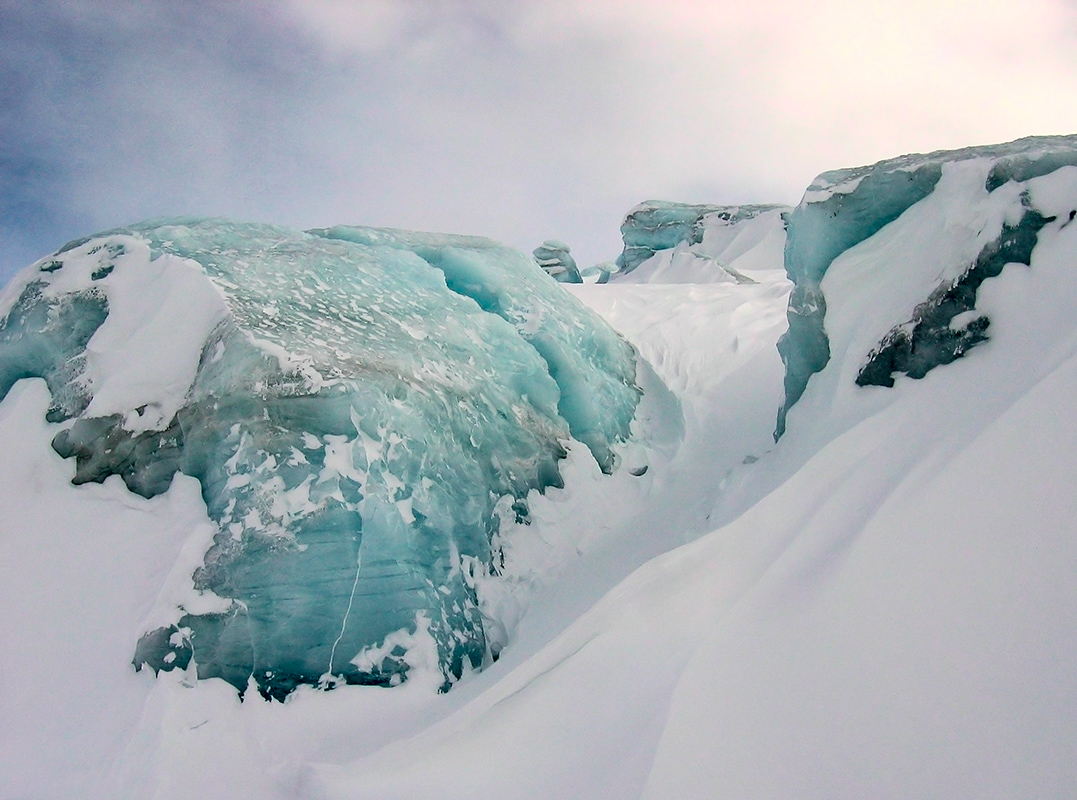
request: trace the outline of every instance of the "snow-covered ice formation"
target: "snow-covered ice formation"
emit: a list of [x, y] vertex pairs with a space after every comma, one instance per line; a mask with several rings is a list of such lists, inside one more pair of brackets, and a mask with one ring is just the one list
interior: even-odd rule
[[924, 262], [938, 267], [930, 299], [925, 291], [922, 301], [880, 344], [861, 382], [888, 382], [894, 370], [920, 377], [935, 365], [954, 359], [983, 338], [987, 318], [971, 315], [980, 281], [998, 274], [1005, 264], [1016, 260], [1026, 264], [1044, 218], [1026, 202], [1014, 206], [1027, 181], [1077, 163], [1077, 141], [1072, 137], [1034, 137], [1007, 144], [904, 156], [865, 167], [828, 172], [819, 176], [807, 190], [801, 203], [787, 215], [786, 269], [794, 284], [789, 309], [789, 330], [778, 345], [786, 365], [785, 400], [780, 411], [775, 436], [783, 435], [788, 410], [800, 398], [811, 376], [825, 367], [830, 357], [826, 320], [827, 304], [821, 282], [835, 260], [900, 217], [907, 210], [934, 193], [946, 172], [958, 169], [961, 164], [980, 164], [985, 172], [978, 188], [966, 187], [967, 200], [981, 211], [976, 221], [994, 232], [989, 240], [977, 233], [977, 253], [962, 253], [956, 263], [938, 261], [957, 257], [951, 241], [960, 237], [966, 245], [969, 236], [963, 231], [945, 236], [947, 250], [938, 257], [909, 265], [900, 272], [908, 285], [923, 273]]
[[76, 459], [75, 485], [119, 475], [130, 490], [148, 499], [168, 490], [177, 471], [196, 478], [217, 533], [193, 579], [194, 592], [172, 619], [140, 640], [134, 662], [157, 670], [184, 669], [194, 660], [199, 678], [220, 677], [244, 692], [251, 678], [264, 695], [281, 698], [301, 683], [398, 683], [410, 668], [409, 648], [391, 637], [399, 630], [432, 638], [447, 682], [459, 677], [466, 661], [476, 668], [504, 643], [489, 641], [475, 591], [476, 574], [498, 569], [502, 517], [526, 517], [528, 492], [562, 485], [558, 465], [570, 437], [585, 443], [606, 472], [614, 469], [613, 445], [626, 439], [638, 399], [632, 350], [595, 316], [562, 292], [524, 256], [485, 240], [344, 227], [304, 234], [279, 228], [203, 220], [145, 224], [79, 241], [25, 271], [9, 289], [0, 330], [0, 394], [24, 377], [44, 377], [52, 396], [49, 421], [70, 421], [52, 440], [58, 454]]
[[569, 246], [558, 240], [547, 240], [533, 251], [533, 255], [538, 264], [548, 274], [560, 283], [582, 283], [582, 277], [574, 259], [571, 255]]
[[[1077, 579], [1077, 542], [1073, 535], [1077, 481], [1077, 434], [1067, 409], [1077, 388], [1077, 168], [1052, 155], [1050, 167], [994, 182], [1007, 153], [1066, 153], [1075, 139], [1023, 142], [992, 152], [934, 154], [940, 175], [929, 193], [833, 259], [821, 281], [829, 357], [788, 412], [786, 435], [770, 450], [728, 474], [711, 472], [705, 515], [710, 532], [645, 564], [531, 658], [506, 674], [445, 722], [347, 763], [319, 765], [315, 785], [328, 797], [402, 797], [438, 783], [441, 798], [489, 793], [507, 797], [602, 796], [631, 798], [982, 797], [1066, 796], [1077, 786]], [[977, 286], [975, 313], [991, 318], [990, 338], [915, 381], [899, 373], [892, 387], [857, 383], [887, 334], [994, 254], [1027, 251], [1007, 244], [1031, 213], [1036, 245]], [[619, 310], [626, 298], [598, 293], [629, 286], [583, 287], [646, 355], [670, 346], [668, 305], [641, 321], [645, 303]], [[723, 387], [694, 400], [672, 381], [688, 410], [720, 425]], [[699, 470], [710, 466], [687, 437], [681, 453]], [[671, 486], [658, 503], [671, 515], [684, 501]], [[740, 337], [712, 355], [714, 365], [738, 353]], [[496, 750], [498, 770], [471, 769]], [[677, 287], [633, 286], [661, 297]], [[735, 314], [728, 320], [739, 333], [749, 323]], [[701, 310], [686, 327], [706, 324]]]
[[[724, 280], [745, 280], [733, 264], [751, 251], [754, 257], [742, 264], [746, 269], [763, 268], [776, 264], [774, 246], [784, 244], [784, 225], [780, 216], [788, 207], [773, 205], [749, 205], [735, 206], [695, 205], [663, 201], [647, 201], [630, 210], [621, 226], [624, 249], [617, 259], [618, 275], [623, 280], [646, 264], [646, 269], [631, 278], [636, 282], [710, 282]], [[655, 255], [666, 256], [656, 261]]]
[[[237, 694], [220, 680], [190, 682], [190, 668], [152, 677], [129, 668], [131, 644], [189, 581], [217, 530], [197, 480], [180, 472], [166, 492], [147, 498], [129, 492], [119, 476], [71, 487], [75, 466], [48, 446], [68, 423], [46, 422], [45, 412], [83, 401], [54, 391], [75, 374], [94, 375], [91, 355], [39, 380], [15, 383], [0, 407], [0, 482], [5, 510], [0, 526], [0, 796], [350, 798], [643, 798], [1066, 797], [1077, 787], [1077, 437], [1070, 413], [1077, 375], [1077, 137], [1044, 137], [998, 146], [907, 157], [819, 177], [796, 209], [704, 225], [700, 240], [663, 248], [605, 285], [557, 286], [531, 267], [552, 291], [581, 299], [633, 344], [642, 395], [619, 468], [606, 475], [588, 449], [572, 444], [560, 466], [564, 487], [528, 492], [529, 526], [505, 519], [502, 577], [478, 576], [477, 589], [513, 621], [497, 662], [463, 676], [446, 695], [433, 640], [408, 627], [387, 644], [407, 647], [416, 666], [399, 688], [345, 686], [328, 693], [301, 685], [283, 704]], [[113, 367], [161, 383], [167, 371], [134, 349]], [[217, 319], [177, 316], [173, 329], [213, 330]], [[408, 252], [418, 246], [410, 234], [380, 232]], [[512, 299], [485, 308], [526, 307], [529, 288]], [[375, 233], [340, 229], [367, 247]], [[783, 408], [784, 436], [772, 438], [778, 409]], [[448, 269], [447, 284], [469, 279]]]

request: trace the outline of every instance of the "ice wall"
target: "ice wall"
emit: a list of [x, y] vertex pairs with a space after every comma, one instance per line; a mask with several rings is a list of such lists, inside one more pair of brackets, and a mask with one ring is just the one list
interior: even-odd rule
[[532, 252], [535, 260], [544, 271], [559, 282], [579, 284], [583, 282], [580, 272], [567, 244], [558, 240], [547, 240]]
[[555, 289], [522, 253], [487, 239], [350, 226], [339, 226], [310, 233], [371, 247], [386, 247], [413, 253], [441, 272], [450, 291], [473, 300], [481, 309], [507, 321], [519, 336], [538, 353], [558, 388], [557, 412], [567, 421], [573, 437], [587, 445], [605, 473], [611, 472], [616, 462], [611, 445], [626, 438], [640, 392], [634, 385], [635, 363], [628, 345], [609, 327], [573, 297]]
[[199, 678], [221, 677], [243, 691], [251, 678], [266, 697], [282, 697], [300, 684], [398, 683], [423, 654], [433, 651], [447, 685], [469, 664], [480, 667], [488, 651], [472, 578], [479, 570], [497, 571], [499, 519], [527, 516], [526, 493], [562, 484], [557, 464], [571, 435], [587, 444], [605, 471], [615, 468], [614, 444], [626, 439], [639, 396], [632, 349], [525, 256], [487, 240], [364, 228], [339, 228], [309, 233], [216, 220], [179, 220], [144, 224], [75, 242], [21, 274], [0, 300], [0, 398], [22, 377], [44, 377], [52, 392], [51, 421], [68, 421], [53, 442], [58, 453], [76, 459], [75, 484], [120, 476], [131, 490], [149, 498], [166, 490], [177, 470], [199, 479], [209, 515], [220, 529], [193, 580], [192, 601], [176, 613], [175, 623], [149, 632], [136, 647], [135, 664], [161, 670], [196, 665]]
[[[823, 173], [811, 184], [799, 205], [787, 215], [786, 271], [794, 284], [788, 312], [789, 328], [777, 345], [786, 366], [784, 403], [778, 414], [775, 439], [784, 433], [788, 411], [801, 398], [812, 375], [824, 369], [831, 357], [824, 278], [833, 261], [875, 235], [934, 193], [946, 170], [955, 165], [977, 163], [983, 172], [978, 185], [953, 202], [983, 204], [985, 197], [994, 196], [995, 206], [1007, 205], [1012, 219], [998, 225], [997, 231], [978, 256], [955, 256], [965, 260], [949, 264], [935, 274], [935, 284], [929, 294], [882, 338], [857, 379], [859, 383], [891, 385], [891, 374], [897, 370], [919, 378], [936, 366], [953, 360], [986, 338], [987, 317], [972, 314], [978, 284], [995, 275], [1009, 262], [1027, 263], [1045, 218], [1021, 196], [1028, 181], [1077, 163], [1077, 136], [1062, 137], [1030, 137], [1012, 143], [904, 156], [865, 167]], [[969, 230], [965, 242], [975, 241], [982, 231]]]
[[630, 273], [657, 253], [682, 245], [689, 246], [703, 243], [708, 227], [733, 227], [770, 212], [785, 210], [781, 206], [761, 205], [724, 206], [720, 205], [696, 205], [656, 200], [642, 203], [630, 210], [621, 226], [624, 249], [616, 262], [621, 274]]
[[711, 206], [696, 222], [684, 238], [667, 248], [657, 249], [628, 273], [617, 272], [611, 278], [619, 283], [671, 283], [694, 284], [734, 283], [744, 284], [753, 282], [751, 275], [761, 273], [769, 275], [771, 270], [782, 269], [786, 236], [783, 215], [790, 208], [781, 206]]

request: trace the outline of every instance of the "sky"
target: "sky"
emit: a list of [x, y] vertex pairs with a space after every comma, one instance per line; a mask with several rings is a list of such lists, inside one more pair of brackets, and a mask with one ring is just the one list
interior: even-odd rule
[[434, 0], [86, 1], [0, 0], [0, 281], [75, 237], [153, 217], [184, 215], [223, 216], [302, 228], [362, 224], [491, 236], [528, 252], [549, 237], [567, 241], [581, 266], [614, 259], [621, 249], [619, 225], [631, 206], [648, 198], [727, 204], [762, 202], [795, 203], [816, 173], [908, 153], [1006, 141], [1028, 135], [1077, 133], [1077, 0], [824, 0], [611, 2]]

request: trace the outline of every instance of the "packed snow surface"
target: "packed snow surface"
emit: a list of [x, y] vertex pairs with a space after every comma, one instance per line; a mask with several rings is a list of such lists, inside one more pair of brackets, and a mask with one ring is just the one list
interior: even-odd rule
[[[157, 678], [130, 667], [132, 644], [182, 598], [195, 600], [191, 579], [219, 530], [199, 478], [182, 469], [161, 493], [132, 493], [120, 474], [72, 486], [80, 466], [51, 446], [97, 400], [95, 390], [129, 361], [102, 362], [93, 330], [135, 330], [157, 330], [149, 312], [104, 316], [92, 296], [62, 318], [36, 352], [85, 352], [13, 384], [0, 406], [0, 492], [0, 797], [520, 798], [1067, 797], [1077, 788], [1077, 434], [1070, 411], [1077, 386], [1077, 136], [904, 158], [820, 176], [797, 208], [705, 224], [698, 240], [664, 247], [606, 285], [557, 286], [531, 264], [566, 314], [571, 292], [633, 344], [640, 399], [612, 470], [597, 440], [567, 439], [557, 484], [527, 490], [528, 520], [505, 514], [498, 535], [505, 561], [500, 574], [475, 572], [474, 594], [484, 620], [499, 620], [500, 659], [463, 675], [448, 694], [431, 616], [386, 636], [377, 653], [408, 652], [410, 678], [399, 686], [298, 687], [282, 704], [194, 675], [198, 658]], [[191, 401], [168, 393], [205, 369], [176, 348], [119, 382], [94, 413], [114, 414], [136, 438], [162, 431]], [[237, 316], [227, 288], [214, 282], [196, 312], [174, 316], [174, 339], [203, 337]], [[434, 263], [427, 235], [336, 228], [332, 241], [387, 248]], [[474, 299], [484, 315], [501, 319], [522, 342], [545, 329], [519, 320], [532, 289], [511, 283], [498, 303]], [[145, 282], [186, 286], [189, 256], [161, 249]], [[447, 287], [473, 285], [475, 269], [438, 268]], [[33, 282], [27, 280], [5, 294], [5, 313]], [[785, 435], [772, 438], [780, 407]], [[48, 299], [66, 290], [35, 289]]]

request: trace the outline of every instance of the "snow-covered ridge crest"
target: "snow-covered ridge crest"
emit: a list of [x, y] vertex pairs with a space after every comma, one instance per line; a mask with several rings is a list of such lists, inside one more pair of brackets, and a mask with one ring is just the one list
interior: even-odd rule
[[176, 608], [173, 623], [148, 633], [136, 650], [135, 665], [167, 670], [196, 664], [199, 677], [222, 677], [243, 691], [252, 678], [266, 696], [282, 697], [301, 683], [397, 683], [411, 667], [405, 647], [382, 647], [396, 631], [409, 631], [400, 643], [430, 637], [447, 684], [491, 656], [476, 592], [477, 572], [498, 570], [497, 536], [504, 514], [526, 520], [528, 493], [563, 484], [558, 465], [571, 438], [584, 442], [605, 472], [616, 469], [616, 447], [627, 439], [638, 399], [633, 350], [594, 314], [564, 292], [527, 257], [488, 240], [355, 228], [303, 233], [270, 226], [186, 219], [143, 224], [78, 241], [27, 269], [8, 290], [0, 333], [0, 398], [22, 377], [43, 377], [52, 392], [51, 422], [67, 421], [52, 443], [58, 453], [77, 460], [76, 485], [119, 475], [131, 490], [148, 498], [167, 491], [177, 471], [197, 478], [217, 534], [193, 580], [194, 590], [216, 598], [210, 611]]

